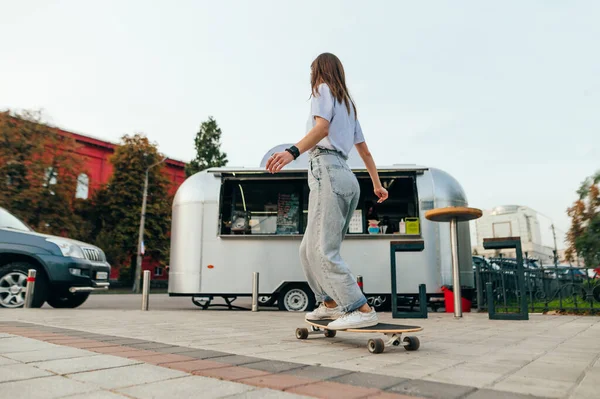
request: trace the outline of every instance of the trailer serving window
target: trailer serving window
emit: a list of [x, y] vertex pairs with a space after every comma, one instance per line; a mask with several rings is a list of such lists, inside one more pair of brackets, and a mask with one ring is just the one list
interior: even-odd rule
[[[275, 176], [268, 174], [251, 174], [234, 173], [223, 177], [220, 206], [220, 236], [243, 235], [266, 235], [270, 236], [285, 235], [303, 235], [307, 221], [309, 189], [307, 183], [306, 173], [289, 173]], [[380, 173], [381, 181], [390, 194], [389, 199], [382, 204], [378, 204], [369, 175], [366, 173], [356, 172], [361, 190], [360, 199], [348, 232], [348, 236], [369, 234], [369, 224], [375, 222], [380, 228], [376, 235], [398, 234], [400, 230], [400, 223], [407, 218], [418, 218], [416, 175], [408, 173]]]

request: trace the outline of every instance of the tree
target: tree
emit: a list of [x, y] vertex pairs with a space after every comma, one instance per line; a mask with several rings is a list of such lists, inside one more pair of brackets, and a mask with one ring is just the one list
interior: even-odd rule
[[75, 140], [42, 122], [40, 112], [26, 111], [22, 113], [0, 112], [0, 177], [0, 206], [5, 207], [37, 231], [58, 235], [77, 236], [81, 220], [73, 213], [78, 172], [81, 168], [81, 160], [76, 152], [78, 146]]
[[209, 117], [208, 121], [202, 123], [195, 139], [196, 157], [187, 165], [185, 170], [188, 177], [200, 171], [213, 167], [219, 167], [227, 165], [226, 153], [220, 152], [220, 145], [221, 131], [213, 117]]
[[[156, 145], [149, 142], [147, 138], [139, 133], [132, 136], [124, 135], [110, 160], [114, 171], [107, 185], [96, 192], [93, 198], [95, 209], [87, 211], [89, 216], [96, 220], [91, 224], [99, 226], [95, 242], [104, 249], [112, 264], [128, 267], [137, 253], [139, 225], [145, 175], [147, 167], [164, 158], [158, 151]], [[169, 252], [169, 236], [171, 216], [171, 198], [168, 193], [170, 182], [161, 170], [162, 164], [149, 170], [149, 178], [144, 241], [145, 255], [163, 264], [167, 264]]]
[[567, 242], [569, 246], [565, 252], [565, 256], [568, 261], [572, 262], [576, 256], [583, 258], [587, 266], [596, 266], [600, 265], [600, 190], [599, 186], [600, 180], [600, 171], [594, 175], [585, 179], [577, 193], [579, 197], [572, 206], [566, 211], [573, 221], [567, 235]]

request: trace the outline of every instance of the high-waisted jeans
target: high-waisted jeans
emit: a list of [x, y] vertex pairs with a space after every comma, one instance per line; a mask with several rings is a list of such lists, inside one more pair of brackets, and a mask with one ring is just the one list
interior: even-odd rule
[[347, 164], [344, 156], [339, 152], [317, 147], [309, 153], [308, 184], [310, 189], [308, 209], [308, 222], [300, 248], [300, 258], [308, 283], [315, 295], [317, 302], [334, 300], [344, 313], [356, 310], [367, 302], [348, 266], [340, 255], [340, 248], [359, 200], [360, 188], [356, 177]]

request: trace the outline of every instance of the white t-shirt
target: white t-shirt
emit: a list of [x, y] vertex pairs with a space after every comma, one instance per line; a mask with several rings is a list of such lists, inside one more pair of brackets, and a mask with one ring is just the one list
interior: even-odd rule
[[348, 113], [345, 103], [340, 103], [333, 97], [327, 84], [323, 83], [318, 86], [318, 95], [311, 98], [311, 110], [307, 126], [307, 132], [315, 126], [316, 122], [315, 117], [318, 116], [323, 118], [330, 122], [329, 131], [328, 136], [319, 142], [316, 146], [332, 149], [339, 151], [347, 157], [349, 153], [354, 145], [365, 141], [359, 121], [355, 117], [353, 106], [350, 104], [350, 113]]

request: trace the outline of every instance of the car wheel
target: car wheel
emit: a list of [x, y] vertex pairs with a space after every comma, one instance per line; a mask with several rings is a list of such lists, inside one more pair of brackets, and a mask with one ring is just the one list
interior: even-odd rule
[[24, 306], [25, 302], [25, 296], [28, 273], [29, 269], [36, 269], [37, 273], [34, 289], [34, 295], [31, 306], [34, 308], [40, 308], [45, 302], [47, 293], [47, 280], [45, 274], [37, 267], [31, 264], [24, 262], [14, 262], [0, 267], [0, 307], [11, 308], [19, 308]]
[[283, 311], [293, 311], [300, 312], [313, 310], [315, 305], [315, 298], [309, 286], [305, 284], [288, 284], [280, 292], [277, 300], [279, 309]]
[[72, 293], [67, 290], [61, 290], [54, 293], [50, 293], [47, 299], [47, 303], [54, 308], [76, 308], [83, 304], [89, 297], [90, 293]]

